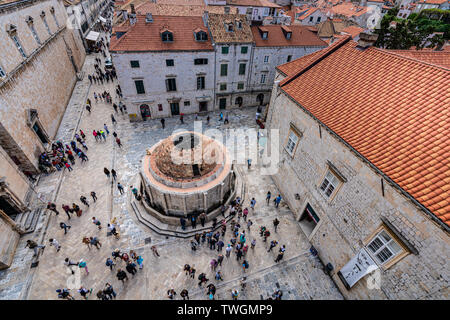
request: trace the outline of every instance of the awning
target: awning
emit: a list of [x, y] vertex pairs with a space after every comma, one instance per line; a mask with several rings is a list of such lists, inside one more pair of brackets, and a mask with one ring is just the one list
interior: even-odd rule
[[101, 16], [99, 16], [99, 20], [103, 22], [104, 23], [108, 22], [107, 21], [106, 19]]
[[100, 33], [99, 32], [91, 31], [90, 31], [88, 35], [86, 37], [87, 40], [96, 41], [97, 41], [100, 35]]

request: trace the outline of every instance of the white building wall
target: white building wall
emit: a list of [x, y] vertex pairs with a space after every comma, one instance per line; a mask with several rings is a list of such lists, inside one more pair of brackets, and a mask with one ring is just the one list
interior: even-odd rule
[[[142, 119], [140, 111], [140, 105], [147, 104], [150, 108], [151, 118], [167, 117], [171, 117], [171, 112], [169, 99], [180, 99], [179, 103], [180, 113], [194, 113], [199, 112], [199, 103], [196, 98], [203, 97], [209, 97], [208, 106], [208, 111], [212, 110], [214, 97], [214, 51], [207, 51], [197, 52], [189, 51], [187, 52], [155, 52], [133, 53], [111, 53], [112, 60], [117, 72], [118, 78], [123, 94], [123, 101], [127, 108], [129, 114], [136, 114], [138, 120]], [[174, 77], [176, 80], [176, 91], [172, 92], [167, 92], [165, 79]], [[143, 80], [145, 90], [145, 94], [137, 94], [134, 80]], [[202, 73], [205, 77], [205, 90], [197, 90], [197, 76]], [[194, 65], [194, 59], [199, 58], [208, 59], [208, 65]], [[140, 68], [131, 68], [130, 61], [139, 60]], [[166, 59], [174, 59], [174, 66], [170, 67], [166, 66]], [[184, 101], [190, 101], [190, 106], [184, 106]], [[163, 111], [158, 110], [158, 104], [162, 105]]]
[[[291, 46], [293, 47], [254, 47], [254, 56], [252, 64], [252, 68], [249, 89], [253, 90], [268, 91], [270, 92], [272, 89], [276, 71], [275, 68], [280, 65], [286, 63], [289, 55], [292, 55], [291, 61], [319, 50], [324, 49], [325, 47], [304, 47], [306, 46], [297, 47]], [[261, 75], [266, 74], [266, 80], [264, 84], [261, 83]], [[266, 57], [268, 57], [268, 62], [264, 62]]]

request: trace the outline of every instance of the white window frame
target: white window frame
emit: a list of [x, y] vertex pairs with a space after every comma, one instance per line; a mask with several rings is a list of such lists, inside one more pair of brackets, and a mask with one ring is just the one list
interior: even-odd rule
[[380, 265], [385, 265], [391, 261], [396, 257], [405, 252], [403, 248], [385, 228], [383, 228], [374, 236], [372, 238], [366, 246], [367, 249], [370, 255], [375, 258], [375, 261]]
[[268, 63], [269, 61], [269, 56], [264, 56], [264, 63]]
[[298, 144], [298, 142], [300, 138], [300, 137], [292, 128], [289, 130], [288, 139], [285, 148], [286, 151], [292, 156], [294, 156], [295, 151]]
[[260, 83], [263, 84], [265, 83], [267, 77], [266, 74], [261, 74]]
[[21, 44], [19, 39], [18, 39], [17, 35], [12, 35], [11, 37], [15, 44], [17, 48], [23, 57], [23, 58], [27, 58], [27, 56]]
[[342, 182], [337, 175], [333, 173], [329, 168], [319, 188], [323, 195], [324, 194], [326, 197], [330, 198], [333, 194], [334, 192], [339, 186]]

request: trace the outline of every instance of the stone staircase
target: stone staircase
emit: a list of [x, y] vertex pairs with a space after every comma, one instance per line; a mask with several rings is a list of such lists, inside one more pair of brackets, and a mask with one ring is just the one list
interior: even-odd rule
[[24, 230], [24, 234], [30, 233], [34, 231], [39, 220], [39, 218], [41, 214], [44, 209], [40, 207], [37, 208], [20, 214], [18, 214], [14, 219], [17, 224], [20, 228], [20, 229]]

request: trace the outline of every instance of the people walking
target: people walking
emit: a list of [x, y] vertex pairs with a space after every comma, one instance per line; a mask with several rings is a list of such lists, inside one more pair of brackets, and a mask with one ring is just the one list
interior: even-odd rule
[[56, 252], [59, 252], [61, 248], [61, 246], [57, 240], [52, 238], [50, 240], [49, 238], [50, 246], [54, 246], [56, 250]]
[[157, 257], [161, 257], [160, 256], [155, 245], [154, 244], [151, 248], [153, 255]]
[[256, 202], [255, 198], [252, 198], [252, 200], [250, 202], [251, 209], [253, 209], [253, 211], [256, 203]]
[[269, 202], [271, 197], [271, 193], [269, 190], [266, 196], [266, 201], [269, 206]]
[[136, 265], [134, 262], [130, 261], [129, 260], [126, 266], [126, 270], [134, 276], [137, 272]]
[[165, 127], [165, 119], [163, 118], [159, 121], [161, 121], [162, 129], [166, 128]]
[[78, 264], [78, 266], [80, 269], [83, 268], [85, 269], [87, 275], [89, 275], [88, 266], [87, 268], [87, 263], [82, 259], [81, 259]]
[[60, 222], [60, 228], [63, 229], [64, 229], [64, 234], [67, 234], [67, 230], [71, 228], [71, 227], [70, 225], [66, 225], [64, 222]]
[[280, 251], [276, 259], [275, 260], [276, 264], [277, 263], [282, 260], [284, 253], [285, 252]]
[[91, 194], [91, 198], [92, 197], [94, 202], [96, 202], [97, 198], [95, 191], [93, 191], [89, 194]]
[[39, 249], [45, 249], [45, 245], [38, 245], [35, 241], [31, 240], [27, 240], [26, 245], [25, 247], [29, 247], [29, 248], [34, 250], [34, 256], [37, 256], [39, 251]]
[[110, 178], [110, 172], [105, 166], [104, 168], [104, 172], [108, 179]]
[[189, 300], [189, 297], [188, 290], [184, 289], [180, 292], [180, 296], [184, 299], [182, 300], [187, 300], [185, 299]]
[[123, 194], [124, 193], [124, 189], [122, 185], [121, 185], [119, 181], [117, 184], [118, 191], [119, 189], [120, 194]]
[[62, 204], [62, 207], [68, 217], [69, 221], [71, 219], [70, 212], [70, 207], [68, 205]]
[[112, 272], [114, 266], [116, 265], [111, 258], [108, 257], [106, 260], [106, 263], [105, 263], [107, 267], [109, 267]]
[[117, 174], [115, 170], [113, 169], [111, 169], [111, 173], [113, 180], [116, 180], [117, 176]]
[[126, 279], [127, 280], [129, 279], [126, 273], [126, 272], [121, 269], [119, 269], [116, 275], [118, 279], [119, 280], [123, 282], [121, 283], [124, 283]]
[[275, 240], [272, 240], [270, 244], [270, 246], [267, 252], [269, 252], [279, 243]]
[[86, 197], [82, 195], [81, 197], [80, 195], [80, 201], [85, 205], [89, 207], [89, 204]]
[[95, 224], [98, 228], [100, 230], [102, 229], [101, 224], [101, 222], [97, 219], [94, 217], [92, 217], [92, 221], [94, 225]]
[[167, 292], [168, 296], [169, 299], [173, 300], [176, 295], [177, 294], [173, 288], [171, 290], [170, 288]]
[[107, 283], [106, 282], [103, 292], [106, 295], [112, 300], [114, 298], [116, 298], [116, 294], [117, 295], [113, 288], [111, 284]]
[[116, 140], [117, 145], [121, 148], [122, 148], [121, 140], [117, 137]]
[[282, 198], [281, 195], [279, 195], [275, 198], [274, 203], [275, 201], [275, 205], [278, 209], [279, 203], [280, 203]]
[[273, 225], [274, 225], [275, 232], [277, 232], [277, 228], [280, 222], [276, 217], [273, 221]]
[[51, 202], [48, 202], [47, 205], [47, 209], [51, 210], [51, 211], [55, 212], [56, 215], [59, 215], [59, 211], [56, 208], [56, 204]]

